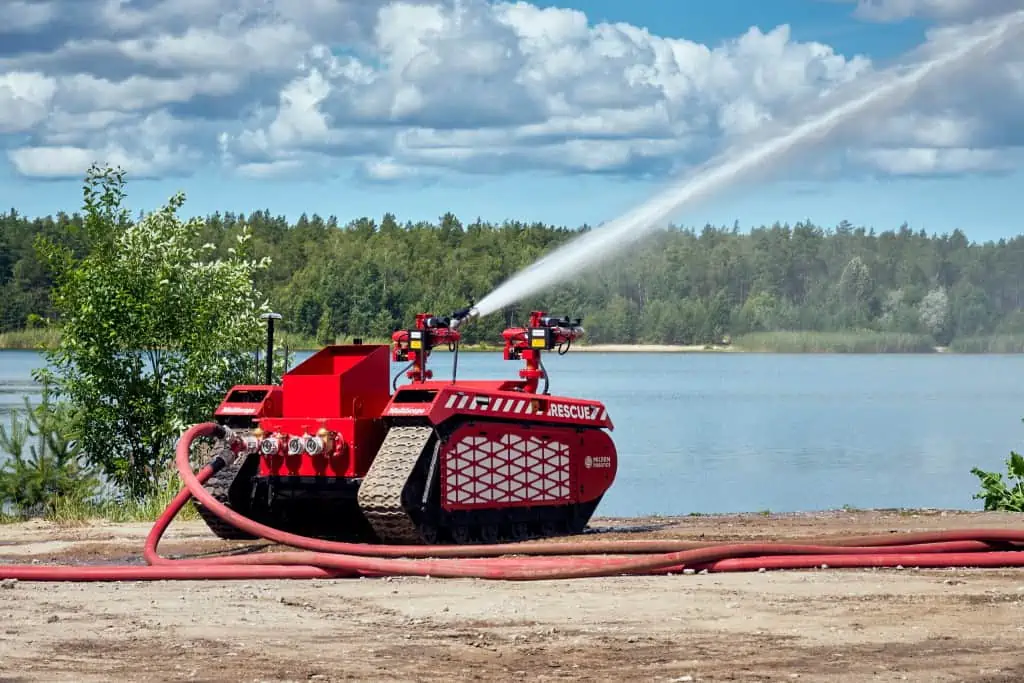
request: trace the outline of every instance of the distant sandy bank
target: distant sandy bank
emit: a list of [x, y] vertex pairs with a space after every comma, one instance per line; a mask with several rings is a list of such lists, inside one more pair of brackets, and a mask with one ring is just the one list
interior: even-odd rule
[[711, 352], [735, 352], [743, 350], [736, 347], [730, 346], [695, 345], [623, 344], [595, 344], [591, 345], [580, 345], [572, 347], [574, 351], [628, 353], [632, 352], [647, 353]]
[[[753, 350], [734, 345], [688, 345], [642, 344], [594, 344], [572, 346], [574, 352], [634, 353], [707, 353], [711, 352], [726, 353], [768, 353], [772, 351], [763, 351]], [[933, 347], [934, 353], [951, 353], [949, 347]], [[819, 351], [789, 351], [788, 353], [818, 354], [830, 352], [821, 350]], [[861, 353], [887, 353], [884, 351], [867, 351]], [[774, 353], [786, 353], [783, 351], [777, 351]]]

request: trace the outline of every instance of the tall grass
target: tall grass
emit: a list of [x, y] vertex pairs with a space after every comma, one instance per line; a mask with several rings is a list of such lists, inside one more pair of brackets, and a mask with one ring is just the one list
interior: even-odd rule
[[60, 341], [61, 333], [58, 328], [34, 328], [0, 333], [0, 349], [23, 350], [34, 350], [55, 348]]
[[312, 350], [317, 349], [321, 347], [314, 338], [304, 335], [286, 331], [276, 333], [275, 346], [288, 348], [289, 352], [294, 352]]
[[999, 335], [957, 338], [950, 343], [950, 350], [959, 353], [990, 354], [1024, 353], [1024, 335], [1003, 334]]
[[[102, 498], [95, 500], [84, 500], [72, 498], [59, 498], [54, 501], [52, 508], [44, 517], [48, 521], [60, 524], [76, 524], [94, 521], [106, 521], [115, 523], [136, 522], [152, 522], [157, 519], [184, 485], [175, 469], [171, 466], [161, 478], [161, 484], [155, 494], [141, 500]], [[174, 519], [183, 521], [200, 519], [191, 502], [184, 506]]]
[[788, 331], [753, 333], [739, 336], [733, 341], [733, 345], [742, 351], [778, 353], [935, 353], [935, 343], [931, 336], [900, 333], [887, 333], [864, 330], [853, 332]]

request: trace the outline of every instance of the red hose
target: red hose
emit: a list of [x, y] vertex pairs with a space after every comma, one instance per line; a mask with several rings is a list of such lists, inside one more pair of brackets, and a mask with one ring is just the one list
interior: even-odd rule
[[[102, 581], [192, 579], [297, 579], [395, 575], [523, 580], [558, 579], [679, 572], [685, 569], [716, 571], [746, 571], [766, 569], [897, 567], [1024, 567], [1024, 531], [976, 529], [826, 539], [813, 544], [784, 542], [713, 544], [678, 541], [535, 542], [471, 546], [405, 546], [341, 543], [300, 536], [262, 525], [225, 507], [202, 487], [215, 470], [210, 464], [193, 474], [189, 458], [191, 442], [199, 436], [223, 436], [224, 429], [212, 422], [189, 427], [176, 448], [176, 464], [185, 485], [152, 526], [144, 547], [145, 566], [52, 566], [0, 565], [0, 577], [36, 581]], [[158, 555], [158, 544], [170, 523], [192, 496], [225, 521], [249, 533], [301, 551], [195, 559], [172, 560]]]

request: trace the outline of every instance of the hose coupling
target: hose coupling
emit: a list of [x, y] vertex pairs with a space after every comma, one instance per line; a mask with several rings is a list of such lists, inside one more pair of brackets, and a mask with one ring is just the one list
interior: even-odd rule
[[210, 464], [214, 471], [217, 472], [224, 468], [233, 464], [237, 458], [238, 452], [233, 448], [228, 446], [220, 449], [215, 457], [211, 460]]
[[249, 444], [237, 433], [226, 425], [218, 424], [213, 431], [213, 435], [222, 441], [222, 446], [211, 460], [210, 464], [214, 471], [214, 473], [233, 464], [241, 451], [249, 449]]

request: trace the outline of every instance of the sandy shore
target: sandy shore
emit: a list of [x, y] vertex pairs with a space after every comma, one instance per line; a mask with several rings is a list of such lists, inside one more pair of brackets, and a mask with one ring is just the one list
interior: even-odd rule
[[572, 351], [582, 352], [631, 353], [674, 353], [697, 352], [742, 352], [739, 348], [731, 346], [679, 345], [639, 344], [635, 345], [627, 344], [604, 344], [584, 345], [572, 346]]
[[[314, 581], [176, 582], [89, 584], [6, 583], [0, 589], [0, 679], [23, 681], [465, 681], [899, 681], [1024, 681], [1024, 570], [906, 570], [826, 570], [591, 579], [562, 582], [501, 583], [471, 580], [401, 579]], [[1021, 515], [958, 513], [839, 512], [813, 515], [754, 515], [637, 520], [596, 520], [594, 536], [742, 540], [955, 528], [1021, 526]], [[137, 563], [148, 524], [65, 527], [32, 523], [0, 527], [0, 563]], [[165, 555], [194, 554], [236, 546], [216, 540], [198, 523], [175, 523], [163, 548]]]
[[[672, 345], [650, 344], [604, 344], [584, 345], [580, 344], [572, 347], [573, 352], [635, 353], [772, 353], [767, 351], [756, 351], [733, 345]], [[948, 347], [934, 347], [934, 353], [951, 353]], [[825, 352], [799, 351], [801, 352], [777, 352], [781, 353], [798, 353], [806, 355], [829, 353]], [[880, 355], [885, 352], [879, 352]]]

